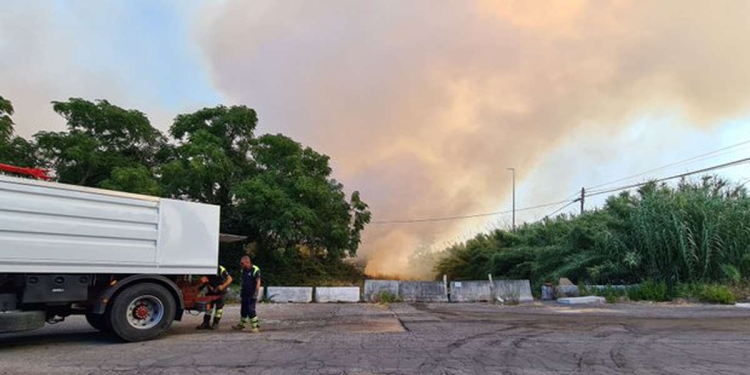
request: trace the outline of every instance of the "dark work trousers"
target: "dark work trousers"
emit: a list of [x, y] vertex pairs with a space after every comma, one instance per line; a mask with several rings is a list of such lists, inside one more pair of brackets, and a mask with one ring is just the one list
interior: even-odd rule
[[252, 319], [257, 317], [256, 312], [256, 302], [258, 301], [251, 296], [242, 296], [241, 301], [241, 318], [245, 319]]

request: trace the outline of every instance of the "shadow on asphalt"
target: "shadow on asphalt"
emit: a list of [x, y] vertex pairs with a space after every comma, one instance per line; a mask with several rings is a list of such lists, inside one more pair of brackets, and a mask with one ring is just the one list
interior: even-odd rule
[[26, 334], [22, 336], [17, 334], [0, 334], [0, 353], [3, 349], [20, 348], [28, 346], [33, 346], [37, 347], [40, 345], [68, 344], [72, 343], [81, 344], [117, 344], [123, 342], [113, 334], [98, 332], [40, 332], [37, 334]]

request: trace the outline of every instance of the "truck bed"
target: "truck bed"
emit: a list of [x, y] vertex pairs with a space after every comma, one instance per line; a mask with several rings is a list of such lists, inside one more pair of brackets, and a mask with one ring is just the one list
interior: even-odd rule
[[0, 175], [0, 273], [103, 273], [126, 274], [142, 273], [161, 274], [206, 274], [215, 272], [218, 256], [219, 232], [219, 207], [210, 205], [18, 178]]

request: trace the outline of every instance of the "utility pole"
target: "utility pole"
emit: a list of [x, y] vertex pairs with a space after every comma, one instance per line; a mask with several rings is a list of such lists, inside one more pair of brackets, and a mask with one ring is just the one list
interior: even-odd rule
[[515, 179], [515, 168], [506, 168], [512, 172], [512, 231], [515, 231], [516, 227], [515, 223], [516, 209], [516, 192], [515, 194], [516, 189], [515, 184], [516, 184]]
[[580, 207], [580, 213], [582, 214], [584, 213], [585, 195], [585, 187], [583, 187], [581, 188]]

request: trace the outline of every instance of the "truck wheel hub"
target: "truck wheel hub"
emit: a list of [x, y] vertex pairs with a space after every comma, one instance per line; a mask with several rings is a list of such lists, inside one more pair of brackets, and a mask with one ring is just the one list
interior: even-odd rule
[[145, 319], [149, 316], [150, 310], [149, 308], [144, 305], [140, 305], [142, 306], [137, 307], [134, 312], [135, 317], [139, 319]]

